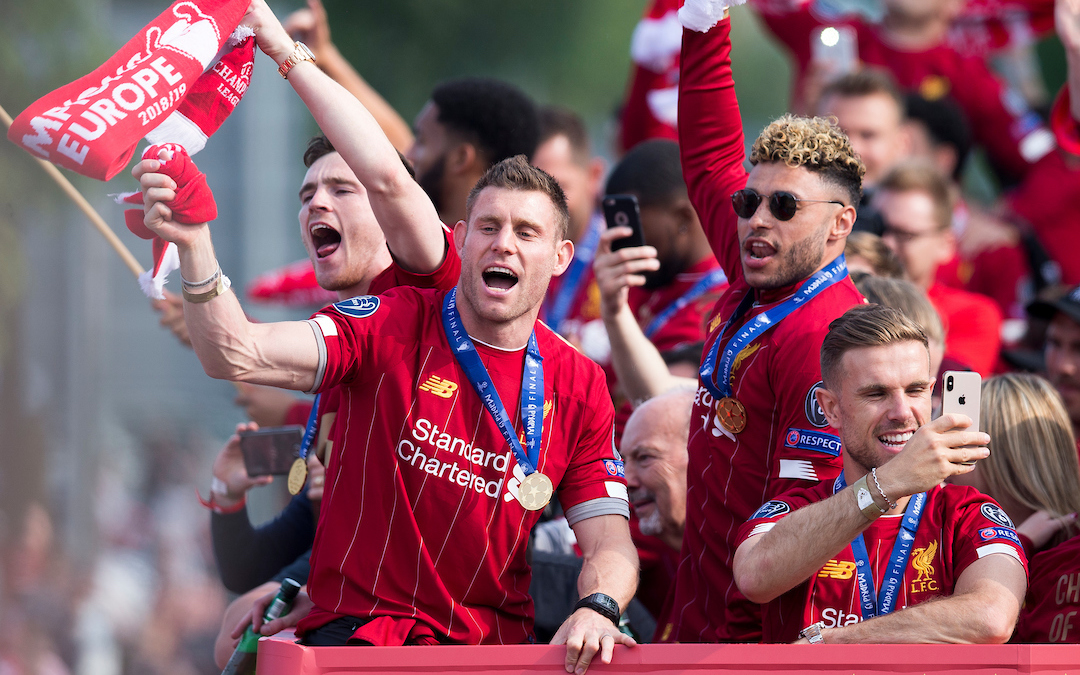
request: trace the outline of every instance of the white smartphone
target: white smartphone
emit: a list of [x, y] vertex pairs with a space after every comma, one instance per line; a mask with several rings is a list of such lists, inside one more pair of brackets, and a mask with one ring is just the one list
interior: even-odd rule
[[831, 82], [855, 71], [858, 65], [858, 55], [857, 36], [854, 30], [849, 26], [827, 26], [815, 32], [811, 39], [811, 57], [813, 61], [821, 66], [826, 78], [826, 83]]
[[[978, 372], [962, 371], [947, 371], [943, 373], [942, 392], [942, 414], [958, 413], [966, 415], [972, 419], [972, 425], [966, 431], [979, 431], [980, 420], [981, 378]], [[972, 460], [963, 464], [974, 464]]]

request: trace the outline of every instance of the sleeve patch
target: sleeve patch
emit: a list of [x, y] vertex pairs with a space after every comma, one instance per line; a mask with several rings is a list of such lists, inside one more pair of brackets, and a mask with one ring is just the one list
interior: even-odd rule
[[792, 459], [780, 459], [778, 478], [793, 479], [812, 481], [816, 482], [820, 480], [817, 475], [813, 464], [810, 460]]
[[839, 457], [842, 445], [840, 439], [834, 434], [790, 427], [785, 434], [785, 446], [790, 448], [803, 449], [821, 453], [834, 457]]
[[628, 501], [628, 491], [627, 486], [623, 483], [611, 481], [605, 481], [604, 484], [608, 495], [613, 498], [620, 499]]
[[809, 423], [815, 427], [822, 428], [828, 426], [828, 421], [816, 398], [815, 393], [818, 389], [823, 388], [823, 382], [819, 381], [809, 389], [804, 404], [804, 409], [805, 415]]
[[997, 554], [1003, 554], [1010, 555], [1023, 565], [1023, 561], [1015, 548], [1007, 544], [990, 544], [977, 548], [977, 552], [980, 559], [988, 555]]
[[615, 459], [606, 459], [601, 460], [608, 475], [614, 477], [625, 477], [624, 468], [624, 464], [621, 460]]
[[785, 502], [777, 500], [772, 500], [762, 505], [759, 509], [752, 514], [749, 520], [764, 518], [772, 518], [789, 513], [791, 510], [790, 506]]
[[981, 504], [980, 511], [985, 518], [998, 525], [1005, 528], [1016, 529], [1010, 518], [1002, 508], [993, 503], [988, 502]]
[[360, 296], [336, 303], [332, 306], [340, 313], [351, 318], [362, 319], [372, 316], [380, 307], [380, 298], [377, 296]]
[[322, 314], [316, 314], [312, 319], [321, 331], [324, 337], [336, 337], [338, 333], [336, 325], [330, 317]]
[[1002, 528], [988, 527], [990, 528], [983, 528], [979, 530], [979, 536], [982, 541], [988, 541], [996, 539], [1004, 539], [1012, 542], [1019, 546], [1022, 546], [1020, 539], [1013, 529], [1000, 527]]

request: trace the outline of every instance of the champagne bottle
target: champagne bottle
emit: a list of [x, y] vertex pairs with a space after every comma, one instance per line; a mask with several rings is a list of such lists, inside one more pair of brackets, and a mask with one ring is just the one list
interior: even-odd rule
[[[250, 624], [242, 636], [238, 645], [221, 674], [224, 675], [255, 675], [258, 643], [260, 635], [254, 632]], [[263, 618], [264, 623], [271, 621], [287, 613], [301, 586], [291, 578], [286, 578], [282, 583], [276, 596], [267, 608]]]

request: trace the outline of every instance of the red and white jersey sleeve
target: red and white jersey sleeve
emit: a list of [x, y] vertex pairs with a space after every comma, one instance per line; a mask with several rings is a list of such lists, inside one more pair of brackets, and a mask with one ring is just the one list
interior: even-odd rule
[[1019, 618], [1014, 640], [1023, 643], [1080, 643], [1080, 536], [1074, 536], [1067, 541], [1033, 556], [1030, 562], [1030, 576], [1026, 599]]
[[[363, 296], [328, 307], [309, 320], [325, 355], [316, 388], [337, 390], [340, 401], [331, 436], [333, 447], [311, 564], [310, 595], [316, 606], [298, 627], [301, 633], [341, 616], [389, 618], [421, 623], [442, 642], [515, 644], [532, 640], [532, 603], [528, 594], [530, 571], [524, 554], [528, 536], [540, 513], [525, 510], [515, 498], [523, 475], [499, 430], [450, 351], [441, 323], [442, 291], [401, 288], [381, 296]], [[551, 479], [571, 522], [598, 515], [629, 515], [625, 484], [611, 440], [613, 412], [601, 370], [539, 323], [536, 336], [543, 359], [545, 394], [544, 423], [538, 469]], [[524, 350], [502, 351], [477, 343], [477, 349], [520, 434], [519, 404]]]
[[[1027, 561], [1018, 537], [1008, 516], [992, 499], [970, 487], [949, 485], [930, 490], [900, 587], [895, 611], [939, 597], [951, 595], [959, 577], [974, 562], [989, 555], [1002, 554], [1013, 558], [1026, 568]], [[763, 613], [763, 642], [788, 643], [796, 640], [801, 629], [820, 620], [829, 628], [846, 626], [862, 620], [855, 563], [851, 546], [847, 545], [804, 583], [765, 605]], [[767, 533], [776, 522], [802, 507], [832, 497], [833, 483], [823, 483], [811, 488], [786, 493], [764, 504], [739, 530], [739, 544], [750, 537]], [[873, 570], [875, 589], [880, 589], [904, 516], [881, 516], [862, 533]]]
[[747, 175], [743, 165], [745, 157], [743, 128], [731, 70], [730, 19], [724, 19], [704, 34], [684, 29], [679, 101], [679, 134], [681, 162], [691, 201], [696, 209], [715, 256], [731, 283], [742, 276], [736, 227], [738, 222], [729, 199], [732, 193], [745, 187]]

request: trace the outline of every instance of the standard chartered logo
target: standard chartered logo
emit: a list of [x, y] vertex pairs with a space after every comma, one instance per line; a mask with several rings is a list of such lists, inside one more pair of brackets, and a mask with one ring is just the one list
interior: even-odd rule
[[[427, 419], [419, 418], [415, 422], [410, 434], [398, 442], [396, 452], [400, 461], [440, 479], [448, 481], [492, 498], [498, 497], [504, 479], [489, 480], [478, 472], [484, 468], [491, 468], [501, 476], [506, 472], [511, 452], [499, 453], [485, 450], [447, 432]], [[515, 466], [515, 475], [521, 469]]]

